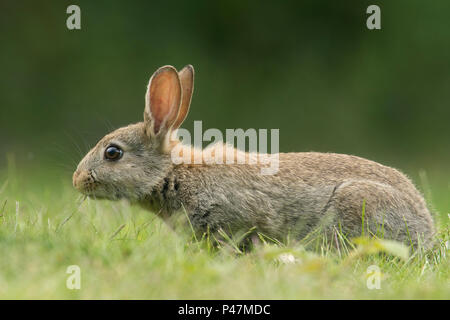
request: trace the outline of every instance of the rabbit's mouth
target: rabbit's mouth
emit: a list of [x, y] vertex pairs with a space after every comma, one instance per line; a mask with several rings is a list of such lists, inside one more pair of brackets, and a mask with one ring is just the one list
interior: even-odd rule
[[73, 186], [80, 192], [85, 195], [89, 197], [94, 197], [98, 198], [102, 196], [102, 194], [98, 192], [99, 186], [100, 185], [93, 170], [76, 170], [73, 175]]
[[120, 200], [126, 198], [128, 198], [126, 190], [125, 190], [119, 186], [108, 183], [102, 183], [97, 177], [97, 173], [93, 170], [76, 170], [73, 176], [73, 185], [79, 192], [92, 199], [99, 200], [105, 199], [110, 200]]

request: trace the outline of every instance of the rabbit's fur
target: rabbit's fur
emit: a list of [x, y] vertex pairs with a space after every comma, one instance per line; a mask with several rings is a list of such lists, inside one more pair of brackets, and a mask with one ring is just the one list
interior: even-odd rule
[[[408, 178], [397, 170], [356, 156], [328, 153], [279, 153], [279, 171], [273, 175], [262, 175], [260, 171], [262, 164], [208, 164], [207, 160], [199, 164], [174, 164], [171, 158], [171, 150], [181, 142], [173, 139], [174, 133], [186, 117], [189, 107], [193, 89], [193, 67], [188, 66], [178, 73], [172, 66], [165, 66], [157, 70], [150, 80], [146, 96], [146, 104], [143, 122], [121, 128], [105, 136], [81, 161], [73, 177], [74, 186], [83, 193], [95, 198], [105, 198], [113, 200], [125, 198], [152, 210], [162, 217], [167, 218], [177, 211], [186, 210], [192, 226], [200, 234], [207, 231], [244, 232], [252, 228], [270, 237], [282, 240], [288, 237], [300, 239], [320, 228], [326, 232], [340, 230], [350, 238], [361, 235], [364, 220], [365, 234], [375, 234], [407, 243], [429, 247], [434, 231], [433, 221], [422, 196]], [[105, 148], [111, 145], [119, 146], [123, 151], [122, 159], [115, 161], [105, 160]]]

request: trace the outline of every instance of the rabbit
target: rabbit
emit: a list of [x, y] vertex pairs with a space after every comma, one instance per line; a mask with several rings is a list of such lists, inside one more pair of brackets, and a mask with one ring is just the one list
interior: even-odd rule
[[[260, 170], [265, 164], [259, 162], [252, 164], [216, 164], [204, 158], [200, 163], [173, 163], [171, 154], [174, 148], [181, 147], [182, 153], [193, 149], [176, 138], [176, 132], [188, 114], [194, 87], [194, 68], [189, 64], [179, 72], [172, 66], [162, 66], [151, 77], [146, 91], [143, 121], [118, 129], [102, 138], [81, 161], [73, 175], [73, 186], [85, 195], [97, 199], [126, 199], [152, 211], [165, 220], [184, 210], [196, 234], [228, 232], [232, 234], [253, 230], [273, 239], [284, 241], [288, 238], [300, 240], [321, 229], [332, 238], [335, 231], [340, 230], [348, 239], [364, 235], [376, 235], [415, 246], [430, 247], [435, 230], [432, 218], [422, 195], [405, 175], [395, 169], [352, 155], [313, 152], [291, 153], [279, 153], [279, 170], [273, 175], [263, 175]], [[235, 156], [251, 157], [248, 153], [231, 148]]]

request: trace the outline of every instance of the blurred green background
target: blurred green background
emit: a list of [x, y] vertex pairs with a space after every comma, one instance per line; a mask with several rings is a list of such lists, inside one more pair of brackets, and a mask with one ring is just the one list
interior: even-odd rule
[[[194, 120], [203, 120], [203, 128], [280, 128], [280, 151], [317, 151], [355, 154], [397, 167], [414, 177], [422, 170], [442, 185], [444, 194], [449, 192], [450, 131], [448, 127], [450, 116], [450, 0], [343, 1], [310, 0], [306, 1], [152, 1], [124, 2], [77, 1], [2, 1], [0, 5], [0, 103], [1, 167], [7, 163], [5, 154], [14, 154], [17, 166], [66, 167], [63, 179], [70, 179], [70, 173], [87, 149], [111, 129], [141, 120], [147, 80], [160, 65], [171, 64], [178, 68], [190, 63], [196, 68], [196, 81], [192, 107], [184, 127], [192, 129]], [[366, 9], [371, 3], [381, 6], [382, 30], [371, 31], [366, 28]], [[81, 30], [70, 31], [66, 27], [66, 7], [75, 3], [81, 7]]]

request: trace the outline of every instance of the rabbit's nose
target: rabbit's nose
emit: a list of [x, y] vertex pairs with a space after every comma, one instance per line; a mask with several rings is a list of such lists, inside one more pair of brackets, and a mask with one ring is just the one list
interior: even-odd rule
[[80, 174], [80, 171], [76, 170], [73, 175], [73, 185], [76, 189], [77, 187], [77, 181]]
[[76, 170], [73, 175], [73, 185], [76, 189], [82, 193], [91, 192], [95, 189], [96, 185], [96, 180], [95, 180], [93, 171], [89, 170]]
[[83, 186], [84, 182], [84, 181], [88, 175], [88, 172], [84, 170], [76, 170], [73, 175], [73, 185], [76, 189], [81, 190], [80, 188]]

